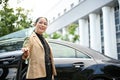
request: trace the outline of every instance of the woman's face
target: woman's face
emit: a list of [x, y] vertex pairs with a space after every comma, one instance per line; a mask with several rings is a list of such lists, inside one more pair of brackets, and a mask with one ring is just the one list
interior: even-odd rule
[[48, 23], [46, 19], [44, 18], [40, 18], [36, 24], [35, 22], [35, 28], [36, 26], [35, 31], [36, 33], [41, 34], [45, 32], [47, 28]]

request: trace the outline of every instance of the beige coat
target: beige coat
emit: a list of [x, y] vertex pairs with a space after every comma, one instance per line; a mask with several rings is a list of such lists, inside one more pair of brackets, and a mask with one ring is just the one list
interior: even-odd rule
[[[26, 77], [28, 79], [32, 79], [37, 78], [46, 77], [45, 61], [44, 55], [45, 55], [43, 46], [36, 34], [37, 33], [33, 32], [30, 37], [25, 40], [23, 46], [23, 47], [27, 47], [29, 50], [29, 57], [28, 55], [29, 60], [29, 64]], [[52, 62], [53, 75], [56, 75], [56, 70], [54, 64], [52, 52], [50, 49], [50, 55]]]

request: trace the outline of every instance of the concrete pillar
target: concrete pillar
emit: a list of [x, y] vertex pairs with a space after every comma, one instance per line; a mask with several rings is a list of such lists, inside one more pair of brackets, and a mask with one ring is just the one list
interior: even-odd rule
[[89, 47], [89, 37], [88, 24], [88, 20], [82, 19], [80, 19], [79, 22], [79, 30], [80, 40], [80, 44], [84, 46]]
[[108, 7], [106, 6], [102, 8], [103, 14], [103, 27], [104, 41], [104, 48], [105, 52], [104, 50], [105, 54], [106, 55], [113, 58], [118, 59], [117, 55], [118, 57], [117, 50], [116, 35], [115, 23], [115, 19], [114, 15], [115, 17], [114, 12], [114, 8]]
[[100, 31], [101, 33], [100, 28], [100, 15], [96, 14], [93, 14], [93, 13], [89, 15], [90, 29], [90, 48], [91, 48], [97, 51], [102, 52], [101, 45], [101, 36]]
[[64, 36], [66, 33], [66, 27], [62, 28], [62, 35]]

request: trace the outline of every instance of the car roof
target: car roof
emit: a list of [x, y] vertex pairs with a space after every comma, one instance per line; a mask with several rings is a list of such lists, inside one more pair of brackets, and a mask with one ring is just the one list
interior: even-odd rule
[[51, 43], [55, 43], [63, 45], [68, 46], [72, 48], [79, 50], [77, 51], [83, 51], [81, 52], [88, 53], [86, 54], [94, 58], [99, 59], [113, 59], [99, 52], [87, 47], [83, 46], [79, 44], [74, 43], [66, 41], [55, 39], [49, 39], [47, 40]]

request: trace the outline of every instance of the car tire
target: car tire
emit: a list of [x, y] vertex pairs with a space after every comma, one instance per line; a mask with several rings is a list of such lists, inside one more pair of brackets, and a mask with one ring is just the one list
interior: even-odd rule
[[0, 76], [0, 80], [2, 80], [6, 78], [9, 72], [8, 68], [2, 68], [3, 72]]

